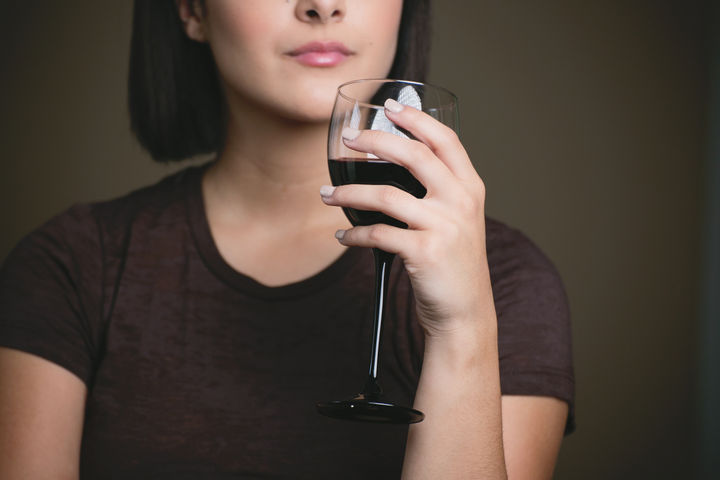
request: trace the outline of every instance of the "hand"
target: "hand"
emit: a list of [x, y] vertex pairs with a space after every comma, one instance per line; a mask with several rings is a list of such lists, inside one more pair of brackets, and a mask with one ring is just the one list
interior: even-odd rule
[[354, 150], [371, 153], [382, 159], [398, 164], [408, 169], [427, 189], [426, 197], [419, 199], [399, 188], [383, 185], [363, 185], [355, 184], [320, 189], [325, 204], [382, 212], [407, 224], [408, 230], [383, 224], [356, 227], [336, 233], [341, 244], [348, 246], [376, 247], [399, 256], [404, 262], [413, 286], [419, 319], [427, 335], [440, 335], [477, 325], [484, 318], [494, 320], [494, 309], [485, 249], [484, 186], [454, 131], [419, 110], [388, 100], [385, 105], [387, 118], [412, 134], [417, 141], [378, 131], [346, 129], [343, 133], [345, 145]]

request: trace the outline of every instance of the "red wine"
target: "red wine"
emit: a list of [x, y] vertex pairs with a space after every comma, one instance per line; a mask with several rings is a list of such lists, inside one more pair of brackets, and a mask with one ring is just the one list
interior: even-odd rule
[[[352, 158], [342, 158], [340, 159], [328, 159], [331, 181], [335, 186], [349, 184], [391, 185], [410, 193], [419, 199], [426, 195], [426, 189], [406, 168], [390, 162]], [[406, 224], [379, 212], [361, 210], [343, 207], [344, 212], [353, 225], [370, 225], [378, 223], [383, 223], [400, 227], [407, 228]]]

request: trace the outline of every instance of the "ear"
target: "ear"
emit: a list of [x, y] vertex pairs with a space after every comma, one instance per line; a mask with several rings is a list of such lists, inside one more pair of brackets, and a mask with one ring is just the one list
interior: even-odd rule
[[207, 41], [205, 25], [202, 6], [198, 2], [197, 0], [175, 0], [179, 16], [183, 24], [186, 35], [191, 39], [203, 43]]

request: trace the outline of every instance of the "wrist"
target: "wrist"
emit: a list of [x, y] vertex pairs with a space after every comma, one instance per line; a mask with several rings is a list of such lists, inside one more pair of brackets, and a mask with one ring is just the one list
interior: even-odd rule
[[[426, 339], [446, 339], [453, 341], [456, 337], [461, 338], [468, 335], [484, 334], [486, 330], [491, 333], [497, 329], [497, 319], [492, 292], [488, 285], [485, 293], [458, 295], [451, 299], [444, 298], [445, 305], [418, 301], [417, 306], [418, 320], [424, 329]], [[483, 292], [481, 287], [471, 289], [474, 291]]]
[[426, 332], [425, 339], [424, 368], [431, 365], [437, 365], [450, 371], [462, 371], [468, 368], [497, 365], [498, 359], [497, 332], [497, 321], [469, 321], [459, 323], [453, 328]]

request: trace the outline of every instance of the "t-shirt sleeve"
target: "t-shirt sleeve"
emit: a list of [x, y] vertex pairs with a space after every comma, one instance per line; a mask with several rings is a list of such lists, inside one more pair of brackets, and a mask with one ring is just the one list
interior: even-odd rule
[[0, 346], [16, 349], [42, 357], [67, 369], [88, 384], [91, 380], [94, 362], [97, 356], [100, 323], [102, 316], [102, 244], [97, 223], [92, 214], [90, 206], [78, 205], [54, 218], [22, 240], [6, 259], [0, 271]]
[[575, 425], [574, 382], [570, 317], [567, 297], [559, 274], [548, 258], [523, 234], [494, 221], [488, 221], [488, 255], [498, 320], [498, 337], [500, 361], [501, 391], [506, 395], [552, 396], [567, 402], [569, 406], [569, 415], [565, 433], [573, 432]]

